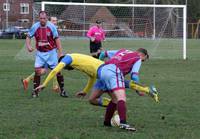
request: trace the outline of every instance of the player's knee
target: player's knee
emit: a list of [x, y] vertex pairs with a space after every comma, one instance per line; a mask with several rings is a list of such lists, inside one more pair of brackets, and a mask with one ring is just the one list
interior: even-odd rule
[[113, 97], [117, 100], [115, 101], [120, 101], [121, 100], [126, 102], [126, 94], [124, 90], [118, 90], [114, 92], [113, 92], [115, 97]]
[[119, 98], [117, 101], [117, 102], [122, 101], [126, 102], [126, 98]]
[[61, 72], [59, 72], [55, 75], [58, 76], [62, 76]]
[[35, 68], [35, 75], [40, 76], [46, 73], [46, 70], [42, 68]]

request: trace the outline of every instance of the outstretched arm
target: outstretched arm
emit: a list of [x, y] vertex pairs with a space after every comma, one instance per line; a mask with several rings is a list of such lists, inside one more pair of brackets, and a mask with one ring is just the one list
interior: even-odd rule
[[55, 67], [57, 68], [55, 68], [50, 72], [45, 80], [42, 85], [39, 86], [35, 89], [33, 90], [40, 91], [45, 88], [50, 80], [59, 72], [65, 67], [65, 63], [61, 62]]
[[28, 35], [26, 38], [26, 47], [29, 52], [35, 51], [34, 50], [34, 48], [32, 48], [31, 43], [31, 39]]
[[96, 80], [96, 79], [97, 78], [93, 77], [94, 78], [90, 77], [87, 83], [87, 84], [83, 90], [84, 91], [77, 92], [76, 95], [77, 97], [81, 97], [82, 96], [83, 97], [90, 91], [94, 84]]
[[53, 69], [49, 74], [45, 80], [42, 85], [45, 87], [46, 87], [49, 81], [59, 72], [65, 67], [65, 63], [61, 62], [56, 66], [57, 67]]
[[149, 87], [142, 85], [137, 83], [132, 80], [125, 80], [125, 87], [128, 88], [135, 90], [139, 92], [143, 92], [147, 94], [149, 94]]
[[109, 50], [107, 51], [101, 51], [99, 58], [99, 59], [103, 61], [106, 57], [107, 58], [109, 59], [113, 57], [118, 51], [119, 50]]
[[55, 40], [58, 52], [58, 57], [61, 57], [63, 55], [62, 46], [60, 40], [60, 38], [56, 38]]

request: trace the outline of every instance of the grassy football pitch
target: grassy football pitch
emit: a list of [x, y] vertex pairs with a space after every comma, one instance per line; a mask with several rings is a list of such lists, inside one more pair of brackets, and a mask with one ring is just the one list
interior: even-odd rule
[[[33, 64], [32, 55], [27, 54], [24, 48], [24, 40], [0, 40], [0, 129], [0, 139], [90, 139], [163, 139], [195, 139], [200, 138], [200, 121], [199, 117], [200, 113], [199, 85], [200, 73], [200, 41], [196, 40], [188, 40], [188, 60], [182, 60], [182, 47], [173, 44], [180, 43], [176, 40], [163, 40], [159, 46], [154, 42], [142, 40], [128, 40], [124, 41], [116, 40], [111, 40], [104, 43], [105, 49], [111, 49], [128, 48], [133, 50], [139, 47], [145, 47], [150, 51], [151, 59], [147, 62], [143, 63], [140, 73], [140, 82], [147, 85], [153, 84], [157, 87], [160, 93], [160, 103], [156, 104], [149, 96], [140, 97], [133, 91], [127, 90], [128, 123], [135, 125], [138, 131], [135, 133], [126, 132], [117, 128], [109, 128], [103, 127], [103, 116], [105, 112], [105, 108], [90, 105], [86, 99], [79, 99], [75, 97], [75, 93], [83, 88], [87, 80], [87, 76], [77, 71], [63, 71], [65, 78], [65, 88], [70, 94], [70, 98], [62, 98], [57, 94], [52, 92], [52, 84], [50, 83], [48, 87], [42, 91], [39, 98], [34, 99], [29, 96], [32, 90], [32, 83], [30, 83], [28, 92], [24, 92], [20, 80], [33, 72]], [[75, 52], [88, 53], [88, 42], [75, 40], [62, 40], [63, 45], [65, 52]]]

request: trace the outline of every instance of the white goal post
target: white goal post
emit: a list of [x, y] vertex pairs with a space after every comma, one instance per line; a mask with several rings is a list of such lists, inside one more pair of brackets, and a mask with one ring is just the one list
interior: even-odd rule
[[[144, 8], [142, 7], [149, 8], [178, 8], [182, 9], [182, 15], [183, 21], [181, 22], [182, 26], [182, 31], [181, 33], [183, 41], [182, 43], [183, 45], [183, 59], [185, 59], [187, 58], [186, 53], [186, 48], [187, 32], [187, 9], [186, 5], [167, 5], [151, 4], [120, 4], [108, 3], [110, 4], [102, 3], [80, 3], [64, 2], [48, 2], [45, 1], [41, 2], [41, 10], [46, 10], [45, 7], [47, 5], [55, 5], [53, 6], [60, 5], [77, 6], [94, 6], [98, 7], [98, 6], [115, 7], [127, 7]], [[153, 33], [155, 33], [155, 27], [153, 30]], [[153, 27], [156, 26], [154, 21], [153, 25], [154, 23]], [[154, 36], [156, 35], [154, 34], [153, 34]], [[84, 12], [83, 14], [85, 14]]]

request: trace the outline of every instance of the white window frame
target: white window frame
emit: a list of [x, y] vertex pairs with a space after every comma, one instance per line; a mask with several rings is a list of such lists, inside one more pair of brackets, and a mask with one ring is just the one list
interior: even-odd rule
[[29, 23], [30, 22], [29, 19], [20, 19], [17, 21], [21, 22], [25, 22]]
[[3, 11], [10, 11], [10, 3], [3, 3]]
[[[29, 14], [29, 3], [20, 3], [20, 14]], [[26, 7], [28, 11], [23, 11], [23, 7], [25, 7], [26, 10]]]

